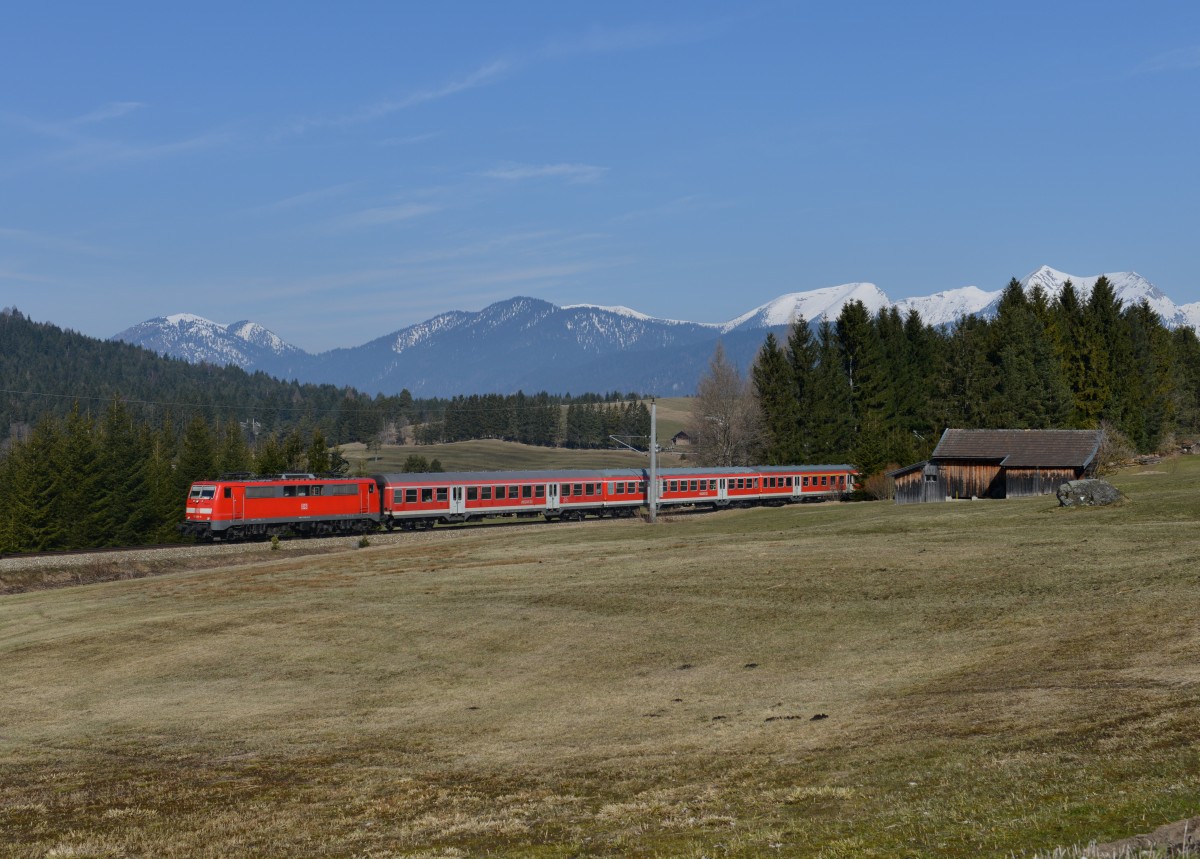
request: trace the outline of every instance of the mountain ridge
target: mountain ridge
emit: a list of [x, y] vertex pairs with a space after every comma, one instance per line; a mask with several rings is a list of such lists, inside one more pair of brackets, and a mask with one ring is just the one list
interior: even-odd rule
[[[994, 315], [1002, 290], [986, 291], [971, 285], [894, 302], [873, 282], [854, 282], [783, 295], [720, 324], [656, 318], [627, 307], [578, 304], [562, 306], [524, 295], [496, 302], [476, 312], [449, 311], [358, 345], [311, 354], [289, 343], [259, 323], [243, 320], [226, 326], [186, 312], [144, 321], [111, 337], [197, 363], [229, 364], [308, 382], [351, 385], [362, 390], [396, 394], [403, 388], [418, 396], [444, 396], [462, 393], [510, 393], [519, 389], [567, 391], [636, 390], [689, 394], [720, 339], [734, 362], [748, 367], [767, 331], [783, 332], [801, 314], [811, 325], [834, 320], [848, 301], [859, 300], [873, 313], [890, 306], [905, 314], [915, 310], [926, 324], [948, 325], [969, 314]], [[1179, 306], [1136, 271], [1107, 273], [1123, 306], [1146, 300], [1168, 327], [1200, 325], [1200, 302]], [[1054, 298], [1069, 279], [1085, 300], [1100, 275], [1078, 277], [1043, 265], [1019, 281], [1028, 292], [1038, 285]]]

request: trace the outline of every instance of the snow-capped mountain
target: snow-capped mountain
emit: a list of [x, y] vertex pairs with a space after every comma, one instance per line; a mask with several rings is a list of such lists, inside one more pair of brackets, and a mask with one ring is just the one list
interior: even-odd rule
[[[1081, 300], [1086, 301], [1094, 286], [1101, 276], [1107, 277], [1113, 288], [1115, 296], [1125, 308], [1134, 305], [1145, 299], [1153, 310], [1161, 317], [1165, 325], [1172, 328], [1187, 325], [1195, 327], [1200, 318], [1200, 313], [1187, 314], [1159, 289], [1136, 272], [1117, 272], [1100, 275], [1081, 276], [1068, 274], [1047, 266], [1042, 266], [1021, 280], [1022, 286], [1028, 294], [1036, 285], [1041, 287], [1051, 299], [1057, 298], [1066, 282], [1072, 283]], [[980, 309], [980, 315], [989, 316], [994, 314], [999, 301], [1000, 292], [996, 292], [994, 299], [985, 307]]]
[[784, 295], [758, 307], [721, 325], [719, 330], [726, 332], [741, 330], [770, 328], [790, 325], [801, 316], [811, 324], [825, 319], [834, 320], [840, 313], [843, 306], [851, 301], [858, 300], [874, 315], [879, 309], [891, 306], [891, 300], [873, 283], [857, 282]]
[[929, 296], [902, 299], [894, 304], [901, 315], [906, 316], [911, 310], [915, 310], [926, 324], [936, 326], [951, 324], [966, 316], [979, 313], [999, 297], [1002, 290], [990, 292], [982, 290], [975, 286], [967, 286], [960, 288], [936, 293]]
[[[787, 294], [722, 323], [702, 323], [656, 318], [629, 308], [581, 304], [560, 307], [540, 299], [520, 297], [498, 302], [476, 312], [450, 311], [358, 346], [311, 355], [289, 344], [258, 323], [244, 321], [225, 326], [188, 313], [154, 319], [128, 329], [113, 337], [191, 361], [228, 364], [304, 381], [354, 386], [362, 391], [396, 393], [405, 388], [418, 396], [446, 396], [472, 392], [640, 390], [663, 394], [692, 392], [719, 339], [732, 360], [746, 368], [752, 361], [768, 329], [781, 333], [800, 316], [812, 324], [835, 319], [848, 301], [861, 301], [872, 314], [893, 305], [903, 315], [914, 309], [928, 325], [949, 325], [969, 314], [994, 315], [1001, 292], [967, 286], [894, 302], [874, 284], [858, 282]], [[1200, 302], [1178, 307], [1163, 293], [1135, 272], [1107, 274], [1124, 306], [1146, 299], [1168, 326], [1200, 325]], [[1039, 285], [1053, 298], [1069, 279], [1085, 300], [1099, 276], [1075, 276], [1044, 266], [1020, 280], [1027, 291]]]
[[226, 325], [192, 314], [181, 313], [145, 321], [115, 335], [112, 339], [133, 343], [163, 354], [181, 358], [193, 363], [208, 363], [220, 365], [235, 365], [245, 369], [256, 369], [265, 362], [271, 362], [300, 356], [304, 353], [261, 325], [245, 320]]

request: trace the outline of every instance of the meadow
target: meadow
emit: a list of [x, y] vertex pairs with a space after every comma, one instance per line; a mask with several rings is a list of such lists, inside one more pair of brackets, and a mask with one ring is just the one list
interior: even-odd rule
[[[541, 447], [494, 439], [484, 439], [425, 445], [384, 445], [377, 451], [368, 451], [362, 443], [348, 443], [339, 449], [350, 464], [351, 473], [375, 474], [402, 471], [406, 459], [411, 455], [423, 456], [427, 461], [438, 459], [445, 471], [478, 471], [583, 468], [648, 468], [647, 454], [626, 450], [599, 450]], [[661, 467], [683, 465], [677, 455], [659, 454]]]
[[0, 597], [0, 853], [17, 857], [420, 856], [1031, 856], [1064, 845], [1117, 838], [1196, 814], [1200, 801], [1200, 626], [1195, 615], [1200, 582], [1200, 457], [1180, 457], [1113, 478], [1130, 500], [1115, 508], [1064, 511], [1049, 498], [900, 507], [883, 503], [811, 505], [637, 521], [446, 531], [359, 549], [303, 555], [263, 550], [151, 578]]

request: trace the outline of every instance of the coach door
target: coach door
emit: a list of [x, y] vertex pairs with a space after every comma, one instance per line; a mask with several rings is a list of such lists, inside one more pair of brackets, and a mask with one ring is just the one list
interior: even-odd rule
[[450, 498], [450, 514], [460, 514], [465, 511], [464, 494], [464, 487], [460, 486], [452, 486]]
[[560, 507], [559, 498], [559, 491], [560, 485], [557, 483], [550, 483], [546, 485], [547, 509], [556, 509]]
[[718, 481], [718, 499], [728, 499], [727, 490], [727, 478], [720, 478]]

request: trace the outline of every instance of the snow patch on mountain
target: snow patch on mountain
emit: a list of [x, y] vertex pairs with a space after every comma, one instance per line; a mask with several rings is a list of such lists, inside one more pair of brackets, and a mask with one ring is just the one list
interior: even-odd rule
[[591, 304], [573, 304], [563, 306], [559, 309], [566, 311], [575, 310], [594, 310], [613, 315], [626, 317], [641, 321], [673, 325], [701, 325], [714, 328], [719, 328], [720, 324], [706, 323], [697, 323], [686, 321], [652, 316], [621, 305], [613, 306], [607, 306]]
[[221, 366], [232, 365], [250, 369], [274, 358], [303, 354], [301, 350], [288, 343], [263, 326], [246, 321], [225, 325], [194, 314], [178, 313], [145, 321], [115, 335], [112, 339], [135, 344], [162, 354], [184, 359], [192, 363], [208, 363]]
[[1186, 320], [1186, 324], [1200, 331], [1200, 302], [1187, 303], [1178, 307], [1179, 314]]
[[[1162, 319], [1164, 324], [1170, 328], [1196, 324], [1164, 293], [1143, 277], [1135, 272], [1113, 272], [1100, 275], [1082, 276], [1069, 274], [1048, 266], [1042, 266], [1019, 281], [1028, 295], [1035, 286], [1040, 286], [1051, 300], [1056, 299], [1068, 281], [1072, 283], [1081, 301], [1087, 301], [1099, 277], [1107, 277], [1121, 306], [1126, 307], [1135, 305], [1144, 299]], [[996, 298], [979, 312], [984, 316], [994, 316], [999, 303], [999, 293]]]
[[843, 306], [851, 301], [860, 300], [871, 314], [891, 305], [890, 299], [874, 284], [865, 282], [855, 282], [840, 285], [784, 295], [731, 320], [720, 327], [723, 332], [790, 325], [800, 316], [810, 323], [825, 319], [834, 320], [840, 313]]
[[916, 310], [922, 321], [929, 325], [940, 326], [954, 323], [966, 316], [978, 313], [999, 297], [1001, 291], [988, 292], [973, 285], [936, 293], [930, 296], [914, 297], [899, 300], [895, 305], [901, 316], [905, 316], [912, 310]]

